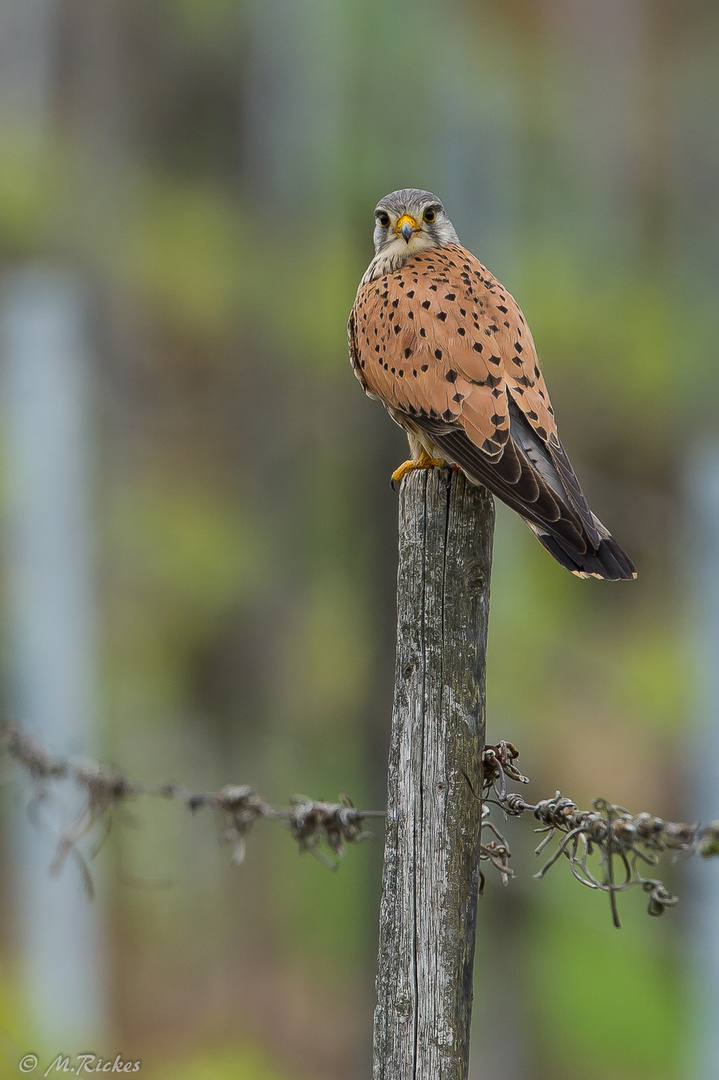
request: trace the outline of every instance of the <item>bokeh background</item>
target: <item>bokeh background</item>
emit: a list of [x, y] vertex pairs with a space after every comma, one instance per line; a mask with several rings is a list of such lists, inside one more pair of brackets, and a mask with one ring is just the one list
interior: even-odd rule
[[[348, 365], [345, 326], [358, 281], [371, 255], [372, 210], [379, 196], [401, 186], [426, 187], [440, 195], [462, 239], [516, 295], [534, 332], [564, 441], [593, 506], [640, 567], [636, 583], [579, 582], [557, 566], [511, 513], [498, 510], [488, 664], [489, 737], [517, 742], [536, 799], [560, 789], [581, 804], [596, 796], [682, 821], [698, 814], [692, 762], [702, 757], [700, 644], [710, 632], [700, 603], [718, 556], [701, 551], [716, 421], [719, 248], [719, 7], [710, 0], [456, 0], [3, 0], [0, 4], [0, 199], [4, 710], [43, 734], [55, 752], [98, 756], [147, 781], [177, 780], [198, 791], [246, 782], [278, 805], [295, 793], [382, 807], [393, 673], [397, 502], [388, 475], [404, 456], [404, 435], [361, 392]], [[147, 1080], [358, 1080], [369, 1075], [382, 837], [351, 850], [335, 873], [296, 849], [278, 825], [259, 823], [237, 868], [208, 814], [191, 817], [175, 804], [140, 802], [119, 817], [91, 868], [98, 895], [90, 906], [72, 860], [57, 880], [46, 873], [53, 846], [27, 857], [37, 832], [23, 823], [29, 787], [8, 769], [0, 883], [0, 1069], [14, 1076], [21, 1054], [91, 1049], [106, 1058], [140, 1059]], [[529, 821], [507, 826], [517, 878], [507, 890], [490, 873], [480, 912], [472, 1080], [669, 1080], [700, 1075], [712, 1008], [701, 966], [701, 877], [667, 871], [683, 902], [661, 921], [647, 918], [645, 896], [624, 898], [622, 932], [613, 929], [605, 898], [581, 889], [561, 866], [539, 884]], [[45, 806], [46, 823], [72, 812], [71, 797]]]

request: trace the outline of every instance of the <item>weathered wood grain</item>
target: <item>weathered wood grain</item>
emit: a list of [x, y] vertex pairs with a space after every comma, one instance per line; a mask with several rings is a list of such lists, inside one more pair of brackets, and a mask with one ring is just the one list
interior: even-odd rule
[[487, 490], [469, 484], [460, 472], [433, 469], [410, 472], [401, 486], [398, 588], [398, 621], [395, 692], [388, 774], [388, 797], [374, 1040], [374, 1080], [467, 1080], [480, 843], [480, 754], [485, 741], [485, 668], [494, 507]]

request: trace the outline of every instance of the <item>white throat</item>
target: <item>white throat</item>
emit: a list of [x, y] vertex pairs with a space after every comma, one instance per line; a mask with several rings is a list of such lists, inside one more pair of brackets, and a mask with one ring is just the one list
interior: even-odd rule
[[436, 241], [432, 239], [424, 232], [419, 232], [412, 236], [409, 242], [400, 237], [396, 236], [382, 247], [371, 262], [360, 284], [361, 287], [376, 278], [385, 274], [395, 272], [410, 258], [422, 252], [437, 246]]

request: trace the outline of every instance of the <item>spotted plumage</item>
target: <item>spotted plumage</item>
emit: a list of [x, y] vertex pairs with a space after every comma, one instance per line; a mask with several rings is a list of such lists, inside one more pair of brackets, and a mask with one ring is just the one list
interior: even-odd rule
[[397, 478], [409, 469], [443, 461], [457, 466], [475, 483], [481, 483], [522, 516], [543, 545], [563, 566], [579, 576], [619, 579], [637, 576], [632, 562], [590, 509], [557, 434], [556, 423], [530, 331], [514, 298], [472, 254], [462, 247], [440, 201], [429, 192], [406, 189], [387, 195], [375, 208], [375, 256], [361, 282], [347, 328], [353, 370], [367, 393], [381, 400], [392, 417], [408, 434], [413, 459], [397, 469]]

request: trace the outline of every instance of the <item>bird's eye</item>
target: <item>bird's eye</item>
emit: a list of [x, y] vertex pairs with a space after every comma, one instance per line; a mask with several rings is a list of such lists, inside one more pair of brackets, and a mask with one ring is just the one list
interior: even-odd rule
[[430, 223], [436, 220], [436, 212], [434, 208], [428, 207], [424, 212], [423, 217], [424, 221]]
[[390, 223], [390, 219], [388, 214], [383, 211], [379, 211], [376, 216], [379, 223], [383, 228], [387, 228]]

